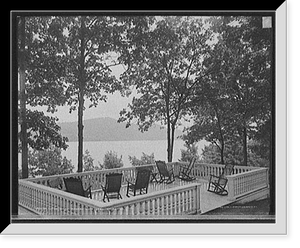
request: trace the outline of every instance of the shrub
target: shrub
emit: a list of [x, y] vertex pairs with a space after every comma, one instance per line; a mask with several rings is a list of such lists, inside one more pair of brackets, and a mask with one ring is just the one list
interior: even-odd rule
[[83, 167], [84, 171], [92, 171], [99, 170], [100, 168], [99, 166], [95, 166], [94, 164], [94, 160], [91, 156], [89, 152], [89, 150], [85, 150], [85, 153], [83, 155]]
[[195, 144], [196, 143], [190, 144], [185, 143], [184, 146], [186, 147], [185, 151], [184, 149], [181, 149], [181, 157], [180, 161], [184, 162], [188, 162], [190, 161], [192, 157], [196, 157], [196, 161], [199, 161], [198, 148]]
[[71, 173], [73, 172], [74, 167], [71, 163], [71, 160], [69, 160], [65, 157], [62, 157], [61, 153], [61, 149], [53, 146], [50, 146], [50, 148], [41, 151], [39, 150], [29, 150], [28, 155], [29, 175], [33, 177], [42, 176], [46, 176], [62, 174]]
[[130, 156], [129, 154], [129, 159], [130, 161], [133, 166], [137, 166], [151, 164], [155, 164], [155, 160], [154, 153], [153, 153], [149, 155], [148, 155], [143, 152], [141, 158], [141, 159], [136, 158], [135, 156]]
[[117, 153], [113, 151], [108, 151], [105, 155], [103, 165], [104, 169], [108, 169], [117, 168], [123, 167], [122, 156], [118, 157]]

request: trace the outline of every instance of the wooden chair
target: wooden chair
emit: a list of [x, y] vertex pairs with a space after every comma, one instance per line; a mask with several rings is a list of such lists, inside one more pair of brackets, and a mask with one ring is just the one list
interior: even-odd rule
[[208, 191], [221, 195], [228, 195], [228, 191], [225, 189], [228, 181], [228, 179], [226, 178], [219, 177], [217, 181], [210, 181], [209, 184]]
[[47, 184], [49, 187], [58, 189], [62, 190], [63, 188], [63, 181], [60, 177], [56, 177], [58, 178], [48, 180], [47, 183]]
[[232, 174], [234, 167], [234, 165], [225, 165], [221, 175], [220, 176], [212, 175], [211, 173], [208, 187], [208, 191], [211, 192], [221, 195], [228, 195], [228, 191], [226, 190], [226, 186], [228, 181], [229, 180], [225, 177]]
[[156, 161], [156, 165], [160, 176], [160, 180], [159, 183], [165, 182], [169, 184], [170, 183], [174, 182], [175, 180], [173, 169], [169, 170], [168, 169], [166, 163], [163, 161]]
[[138, 166], [136, 167], [136, 171], [143, 170], [149, 170], [150, 172], [150, 181], [149, 181], [150, 183], [154, 181], [157, 183], [158, 183], [158, 181], [156, 177], [158, 173], [156, 171], [155, 173], [154, 165], [147, 165], [145, 166]]
[[119, 198], [123, 199], [120, 193], [121, 186], [123, 173], [111, 173], [106, 175], [106, 181], [104, 186], [102, 185], [101, 185], [103, 192], [103, 200], [105, 203], [105, 199], [106, 197], [108, 201], [108, 203], [110, 198], [115, 198], [119, 199]]
[[92, 199], [91, 188], [91, 186], [90, 186], [85, 190], [83, 187], [82, 182], [80, 178], [71, 177], [69, 178], [63, 178], [63, 179], [65, 186], [67, 192], [71, 193], [85, 197], [88, 197]]
[[149, 181], [151, 173], [151, 171], [146, 169], [142, 170], [137, 170], [137, 174], [136, 179], [134, 183], [129, 181], [127, 181], [127, 191], [126, 196], [129, 197], [129, 193], [132, 193], [134, 197], [135, 195], [136, 197], [136, 191], [139, 190], [139, 193], [142, 194], [147, 194], [148, 190]]
[[189, 181], [196, 180], [194, 179], [196, 178], [191, 176], [191, 172], [193, 168], [196, 161], [196, 159], [194, 156], [190, 161], [188, 166], [180, 166], [179, 170], [179, 174], [178, 177], [182, 180]]

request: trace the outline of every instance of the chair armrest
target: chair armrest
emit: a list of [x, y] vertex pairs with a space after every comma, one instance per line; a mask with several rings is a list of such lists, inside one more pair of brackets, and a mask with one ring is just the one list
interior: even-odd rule
[[101, 183], [100, 185], [103, 191], [105, 190], [105, 185], [104, 187]]
[[92, 200], [91, 187], [93, 186], [90, 185], [85, 191], [85, 193], [86, 197], [90, 197]]
[[87, 192], [90, 191], [92, 186], [90, 185], [85, 189], [83, 190]]

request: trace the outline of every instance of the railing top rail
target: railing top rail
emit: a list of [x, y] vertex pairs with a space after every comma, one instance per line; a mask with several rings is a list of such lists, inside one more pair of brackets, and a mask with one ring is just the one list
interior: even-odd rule
[[261, 171], [267, 171], [268, 169], [269, 168], [261, 167], [255, 167], [255, 170], [252, 170], [245, 172], [237, 174], [228, 175], [225, 177], [229, 178], [233, 178], [241, 176], [241, 175], [244, 176], [249, 174], [258, 173]]
[[[136, 166], [132, 166], [130, 167], [126, 167], [107, 169], [93, 171], [79, 172], [74, 173], [62, 174], [47, 176], [32, 178], [23, 179], [21, 180], [32, 181], [36, 181], [41, 179], [45, 179], [45, 180], [49, 179], [53, 179], [59, 177], [66, 177], [83, 176], [88, 175], [102, 173], [100, 172], [107, 173], [118, 171], [126, 171], [131, 170], [136, 168]], [[154, 165], [156, 164], [149, 164], [145, 165], [141, 165], [140, 167], [145, 166]]]
[[[118, 171], [118, 172], [135, 170], [136, 166], [132, 166], [130, 167], [125, 167], [109, 169], [99, 170], [95, 171], [91, 171], [76, 173], [63, 174], [55, 175], [41, 177], [22, 179], [23, 180], [30, 181], [34, 182], [44, 180], [49, 180], [58, 178], [69, 177], [74, 177], [78, 176], [83, 177], [88, 175], [92, 175], [102, 173], [109, 173]], [[199, 166], [218, 167], [223, 167], [226, 165], [222, 164], [213, 164], [199, 163], [195, 163], [195, 166]], [[241, 169], [256, 170], [262, 168], [262, 167], [239, 166], [235, 166], [235, 169]], [[167, 165], [184, 165], [188, 164], [188, 162], [168, 162]], [[148, 165], [142, 165], [138, 167], [149, 166], [157, 166], [154, 164], [146, 164]]]

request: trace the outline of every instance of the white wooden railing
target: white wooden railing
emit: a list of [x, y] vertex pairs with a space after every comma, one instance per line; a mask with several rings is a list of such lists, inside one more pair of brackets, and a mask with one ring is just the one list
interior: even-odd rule
[[19, 180], [19, 204], [24, 207], [38, 214], [46, 215], [71, 216], [100, 216], [104, 217], [108, 215], [120, 216], [129, 215], [149, 216], [191, 214], [200, 212], [200, 184], [195, 183], [191, 184], [150, 193], [145, 195], [141, 195], [120, 201], [107, 203], [75, 195], [61, 190], [55, 189], [24, 180]]
[[96, 215], [102, 211], [102, 207], [101, 202], [75, 195], [76, 194], [71, 194], [61, 190], [55, 189], [49, 187], [24, 180], [19, 180], [19, 204], [23, 207], [27, 208], [34, 212], [38, 214], [47, 215], [73, 215], [77, 216], [86, 215]]
[[[191, 172], [194, 177], [203, 179], [208, 180], [209, 180], [211, 174], [214, 175], [218, 176], [221, 175], [224, 167], [224, 165], [220, 164], [210, 164], [196, 163], [194, 167]], [[242, 166], [234, 166], [234, 169], [233, 174], [237, 174], [242, 173], [253, 170], [258, 169], [258, 167]], [[179, 167], [183, 165], [188, 165], [188, 163], [179, 163], [179, 162], [174, 166], [178, 168], [176, 168], [176, 173], [180, 172], [179, 171]]]
[[227, 176], [228, 182], [228, 195], [230, 200], [234, 200], [240, 197], [251, 193], [257, 191], [261, 189], [268, 188], [268, 169], [266, 168], [257, 168], [259, 169], [249, 171], [247, 172]]
[[196, 183], [192, 183], [184, 186], [167, 189], [160, 191], [142, 195], [137, 196], [133, 198], [128, 198], [124, 200], [107, 205], [106, 208], [110, 215], [123, 216], [128, 216], [132, 215], [145, 216], [178, 215], [187, 214], [195, 214], [200, 212], [200, 189], [201, 185]]
[[[121, 172], [124, 186], [127, 180], [133, 180], [136, 176], [136, 171], [135, 167], [123, 168], [77, 173], [59, 175], [19, 180], [19, 204], [39, 214], [48, 215], [73, 215], [77, 216], [88, 215], [102, 216], [111, 215], [117, 216], [130, 215], [138, 215], [143, 216], [185, 214], [196, 213], [200, 211], [200, 184], [191, 183], [187, 185], [183, 185], [168, 189], [157, 190], [151, 193], [121, 200], [116, 202], [104, 203], [101, 200], [101, 184], [104, 185], [106, 174], [114, 172]], [[253, 167], [235, 166], [233, 175], [228, 176], [228, 193], [229, 199], [234, 200], [257, 190], [268, 187], [268, 170], [265, 168]], [[48, 182], [58, 178], [62, 179], [69, 177], [80, 177], [84, 183], [84, 187], [91, 185], [93, 195], [98, 194], [98, 197], [90, 199], [68, 193], [64, 191], [48, 187]], [[191, 173], [195, 178], [208, 180], [211, 174], [220, 175], [224, 166], [219, 164], [204, 164], [196, 163]], [[166, 164], [169, 168], [173, 168], [175, 176], [179, 174], [179, 168], [188, 163], [175, 162]]]
[[[122, 184], [126, 184], [127, 180], [131, 181], [135, 179], [136, 175], [136, 167], [132, 166], [132, 167], [119, 168], [85, 172], [78, 173], [74, 173], [58, 175], [33, 178], [26, 179], [26, 180], [47, 186], [49, 181], [55, 179], [59, 178], [78, 177], [83, 181], [85, 187], [91, 185], [93, 190], [101, 189], [101, 184], [104, 185], [105, 181], [106, 174], [114, 172], [123, 173]], [[191, 172], [194, 177], [208, 180], [211, 174], [219, 176], [222, 172], [224, 165], [218, 164], [210, 164], [196, 163], [192, 171]], [[179, 173], [180, 166], [187, 166], [189, 163], [179, 162], [174, 162], [166, 164], [170, 170], [172, 168], [176, 177]], [[249, 171], [253, 170], [258, 169], [258, 167], [240, 166], [235, 166], [233, 174], [243, 173]], [[156, 171], [156, 167], [153, 163], [154, 168]]]

